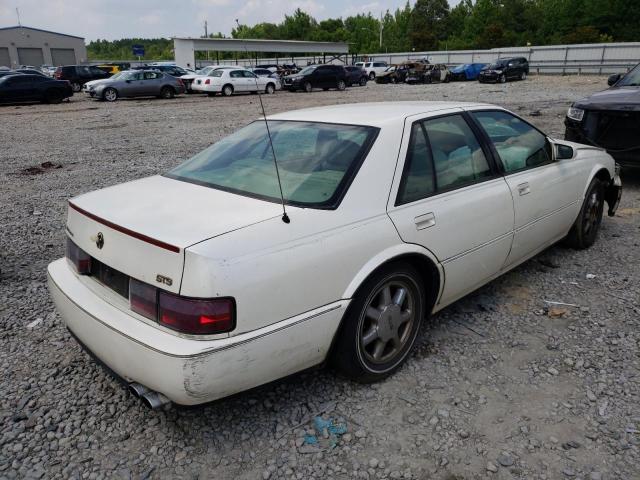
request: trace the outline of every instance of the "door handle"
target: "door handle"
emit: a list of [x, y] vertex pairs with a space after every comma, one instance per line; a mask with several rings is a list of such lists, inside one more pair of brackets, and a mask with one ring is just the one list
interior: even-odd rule
[[530, 186], [528, 182], [526, 182], [521, 184], [520, 184], [517, 186], [519, 195], [522, 196], [526, 195], [530, 193]]
[[425, 214], [417, 216], [414, 220], [417, 230], [425, 229], [436, 225], [436, 221], [435, 216], [433, 212], [430, 212]]

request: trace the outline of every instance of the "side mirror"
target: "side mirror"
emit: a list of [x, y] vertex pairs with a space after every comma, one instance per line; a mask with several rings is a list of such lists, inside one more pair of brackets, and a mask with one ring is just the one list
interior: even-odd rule
[[556, 160], [564, 160], [573, 158], [574, 154], [574, 149], [570, 146], [562, 144], [555, 144], [555, 148], [556, 152], [555, 157]]
[[607, 82], [609, 86], [613, 86], [614, 85], [620, 80], [621, 76], [621, 74], [614, 74], [609, 76]]

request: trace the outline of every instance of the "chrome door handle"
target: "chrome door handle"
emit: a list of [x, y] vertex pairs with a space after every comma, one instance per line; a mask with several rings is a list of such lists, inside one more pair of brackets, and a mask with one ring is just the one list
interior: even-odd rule
[[526, 182], [524, 183], [520, 184], [516, 187], [518, 187], [518, 192], [520, 196], [526, 195], [530, 193], [530, 186], [528, 182]]
[[433, 212], [430, 212], [425, 214], [417, 216], [414, 220], [417, 230], [425, 229], [436, 225], [436, 221], [435, 216]]

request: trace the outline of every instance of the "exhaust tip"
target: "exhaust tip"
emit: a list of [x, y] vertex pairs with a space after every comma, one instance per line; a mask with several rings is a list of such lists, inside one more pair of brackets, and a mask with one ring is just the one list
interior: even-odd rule
[[141, 395], [142, 400], [145, 405], [154, 410], [158, 409], [162, 407], [171, 403], [169, 399], [162, 394], [157, 392], [149, 391]]
[[136, 383], [130, 383], [129, 386], [129, 390], [134, 396], [138, 398], [143, 396], [144, 394], [149, 392], [150, 390], [146, 387], [140, 384]]

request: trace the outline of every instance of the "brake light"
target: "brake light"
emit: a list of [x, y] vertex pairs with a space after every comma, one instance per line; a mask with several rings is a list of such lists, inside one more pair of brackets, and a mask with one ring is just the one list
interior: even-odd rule
[[197, 299], [179, 296], [160, 290], [153, 286], [131, 278], [129, 284], [129, 297], [131, 310], [173, 330], [190, 334], [216, 334], [228, 332], [235, 328], [235, 305], [232, 298]]
[[159, 298], [158, 318], [160, 324], [172, 329], [185, 333], [198, 334], [213, 334], [231, 331], [235, 327], [234, 308], [234, 302], [231, 298], [197, 299], [186, 298], [160, 291]]
[[91, 257], [85, 252], [81, 249], [67, 236], [66, 252], [66, 256], [79, 274], [82, 275], [86, 275], [90, 274], [91, 262]]
[[130, 278], [129, 285], [129, 297], [131, 310], [145, 317], [155, 321], [157, 318], [157, 289], [150, 285]]
[[205, 82], [206, 85], [209, 85], [210, 83], [210, 79], [206, 79]]

